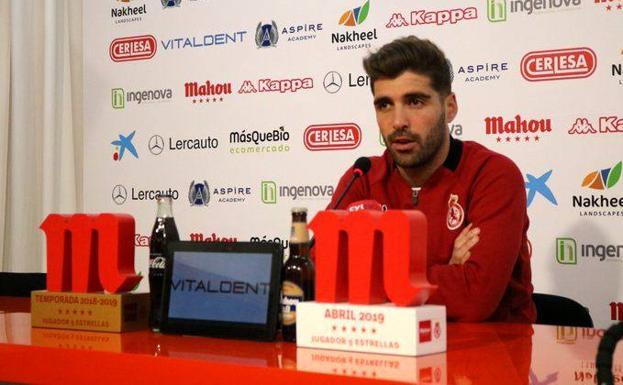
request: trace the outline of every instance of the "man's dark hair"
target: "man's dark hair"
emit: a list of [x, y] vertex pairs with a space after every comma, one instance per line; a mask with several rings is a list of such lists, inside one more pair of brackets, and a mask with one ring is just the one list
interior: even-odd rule
[[374, 94], [374, 82], [380, 79], [393, 79], [399, 76], [405, 71], [409, 70], [415, 73], [429, 77], [431, 82], [431, 87], [442, 96], [446, 96], [451, 92], [452, 74], [450, 64], [442, 50], [429, 40], [419, 38], [415, 36], [407, 36], [393, 41], [383, 46], [377, 51], [364, 58], [363, 63], [364, 68], [370, 79], [370, 85]]

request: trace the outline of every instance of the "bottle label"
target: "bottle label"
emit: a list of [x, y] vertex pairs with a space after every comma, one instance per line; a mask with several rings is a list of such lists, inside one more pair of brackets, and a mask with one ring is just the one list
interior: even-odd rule
[[150, 254], [149, 268], [152, 269], [159, 269], [164, 270], [165, 268], [165, 259], [162, 255], [158, 253], [153, 253], [155, 254]]
[[284, 326], [293, 325], [296, 323], [296, 307], [298, 303], [304, 301], [304, 293], [301, 287], [294, 283], [290, 281], [284, 281], [282, 285], [281, 299], [282, 315], [282, 322]]
[[290, 243], [305, 243], [309, 242], [309, 233], [307, 228], [307, 224], [304, 222], [293, 222], [291, 228]]

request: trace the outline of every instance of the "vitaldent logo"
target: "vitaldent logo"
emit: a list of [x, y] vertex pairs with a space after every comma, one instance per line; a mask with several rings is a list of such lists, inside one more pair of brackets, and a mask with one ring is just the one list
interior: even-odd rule
[[525, 119], [520, 115], [516, 115], [514, 119], [506, 120], [502, 117], [488, 117], [484, 119], [486, 127], [486, 135], [491, 135], [496, 137], [496, 143], [513, 143], [538, 142], [552, 131], [551, 124], [551, 119]]
[[236, 131], [229, 132], [230, 154], [236, 154], [270, 153], [272, 152], [288, 152], [290, 148], [288, 143], [290, 138], [290, 133], [286, 130], [284, 126], [280, 126], [279, 128], [267, 131], [260, 131], [256, 130], [247, 132], [246, 130]]
[[572, 126], [568, 131], [569, 134], [576, 135], [603, 134], [602, 133], [608, 134], [611, 133], [623, 133], [623, 119], [616, 116], [602, 116], [594, 126], [587, 118], [577, 118]]
[[301, 90], [313, 88], [313, 79], [309, 77], [304, 78], [296, 78], [275, 80], [268, 78], [257, 80], [257, 88], [251, 80], [245, 80], [238, 91], [239, 94], [249, 93], [266, 92], [292, 93]]
[[555, 197], [551, 190], [547, 185], [547, 182], [552, 174], [553, 170], [550, 170], [538, 177], [536, 177], [530, 174], [526, 174], [527, 181], [525, 183], [525, 188], [528, 190], [527, 195], [527, 207], [530, 207], [537, 193], [551, 203], [552, 205], [557, 206], [557, 202]]
[[118, 38], [112, 41], [109, 47], [109, 55], [111, 59], [116, 62], [143, 60], [149, 60], [155, 55], [157, 48], [155, 36], [150, 35], [143, 35], [139, 36], [135, 36]]
[[357, 148], [361, 142], [361, 129], [356, 123], [342, 123], [340, 124], [332, 124], [312, 125], [306, 128], [304, 135], [304, 143], [306, 148], [311, 151], [344, 150]]
[[264, 204], [275, 204], [279, 198], [294, 200], [307, 200], [328, 199], [333, 195], [334, 189], [332, 185], [283, 185], [279, 186], [273, 181], [261, 181], [261, 199]]
[[486, 62], [459, 66], [454, 77], [457, 79], [461, 79], [469, 85], [498, 80], [501, 78], [502, 74], [509, 70], [508, 62]]
[[[338, 32], [331, 35], [331, 43], [337, 45], [337, 51], [359, 49], [368, 49], [372, 46], [370, 42], [378, 39], [376, 27], [371, 30], [358, 32], [353, 30], [342, 33]], [[347, 27], [356, 27], [364, 23], [369, 13], [370, 7], [370, 1], [368, 0], [359, 7], [345, 11], [340, 18], [338, 22], [339, 25]]]
[[111, 18], [115, 24], [122, 24], [141, 21], [143, 15], [147, 14], [147, 9], [145, 4], [139, 6], [127, 6], [115, 7], [111, 8]]
[[466, 8], [457, 8], [431, 11], [421, 10], [417, 10], [411, 11], [409, 16], [404, 13], [393, 13], [385, 27], [388, 28], [396, 28], [430, 24], [434, 24], [440, 26], [446, 24], [456, 24], [463, 21], [478, 19], [477, 9], [474, 7], [468, 7]]
[[[579, 195], [572, 195], [572, 207], [580, 209], [579, 216], [596, 216], [600, 217], [613, 216], [623, 216], [623, 196], [613, 197], [609, 197], [603, 194]], [[613, 166], [609, 168], [589, 172], [583, 179], [581, 185], [583, 188], [600, 191], [613, 189], [618, 183], [620, 179], [622, 170], [622, 162], [618, 162]]]
[[212, 34], [207, 34], [200, 36], [178, 37], [165, 40], [161, 40], [161, 45], [164, 50], [175, 50], [191, 48], [202, 48], [216, 46], [242, 43], [247, 32], [248, 31], [236, 31], [236, 32]]
[[578, 244], [574, 238], [563, 237], [565, 238], [556, 238], [556, 259], [558, 263], [565, 265], [577, 265], [579, 261], [583, 261], [590, 262], [594, 261], [603, 262], [622, 262], [623, 245], [603, 244], [580, 244], [578, 249]]
[[112, 107], [115, 109], [122, 109], [126, 107], [126, 101], [128, 105], [136, 103], [138, 105], [152, 103], [159, 103], [171, 101], [173, 95], [172, 90], [167, 88], [159, 89], [146, 90], [130, 91], [126, 91], [122, 88], [115, 88], [111, 90]]
[[224, 101], [224, 96], [231, 95], [232, 91], [232, 83], [229, 82], [217, 83], [208, 80], [203, 83], [195, 82], [186, 82], [184, 85], [184, 93], [187, 100], [191, 100], [193, 104], [204, 104], [215, 103]]
[[585, 78], [591, 76], [594, 72], [596, 67], [597, 61], [596, 55], [592, 49], [586, 47], [576, 48], [560, 49], [528, 52], [522, 59], [520, 66], [522, 76], [529, 81], [540, 81], [561, 80]]

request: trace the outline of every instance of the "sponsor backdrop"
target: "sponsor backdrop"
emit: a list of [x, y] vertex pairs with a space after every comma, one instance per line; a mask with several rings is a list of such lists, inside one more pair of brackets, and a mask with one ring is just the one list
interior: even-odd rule
[[369, 85], [360, 61], [368, 52], [395, 38], [411, 34], [431, 39], [442, 47], [452, 63], [460, 112], [450, 128], [455, 137], [479, 142], [514, 159], [524, 174], [529, 206], [533, 275], [536, 291], [568, 296], [587, 306], [598, 326], [604, 327], [623, 314], [622, 254], [623, 186], [621, 175], [623, 132], [623, 43], [617, 38], [623, 31], [623, 3], [619, 0], [489, 0], [467, 1], [379, 1], [371, 0], [309, 1], [233, 2], [225, 4], [213, 0], [119, 1], [84, 2], [85, 86], [85, 191], [87, 212], [128, 212], [136, 218], [137, 271], [148, 274], [148, 239], [156, 213], [155, 195], [165, 191], [174, 195], [174, 213], [181, 238], [199, 241], [278, 241], [287, 247], [291, 207], [304, 206], [310, 210], [309, 219], [326, 206], [341, 175], [360, 155], [380, 155], [384, 149], [378, 133]]

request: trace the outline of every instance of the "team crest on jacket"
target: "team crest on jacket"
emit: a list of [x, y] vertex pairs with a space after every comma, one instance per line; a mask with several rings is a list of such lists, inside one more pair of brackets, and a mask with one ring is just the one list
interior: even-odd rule
[[450, 197], [448, 201], [447, 226], [449, 230], [454, 230], [460, 227], [464, 220], [464, 210], [458, 202], [459, 197], [455, 194], [450, 194]]

